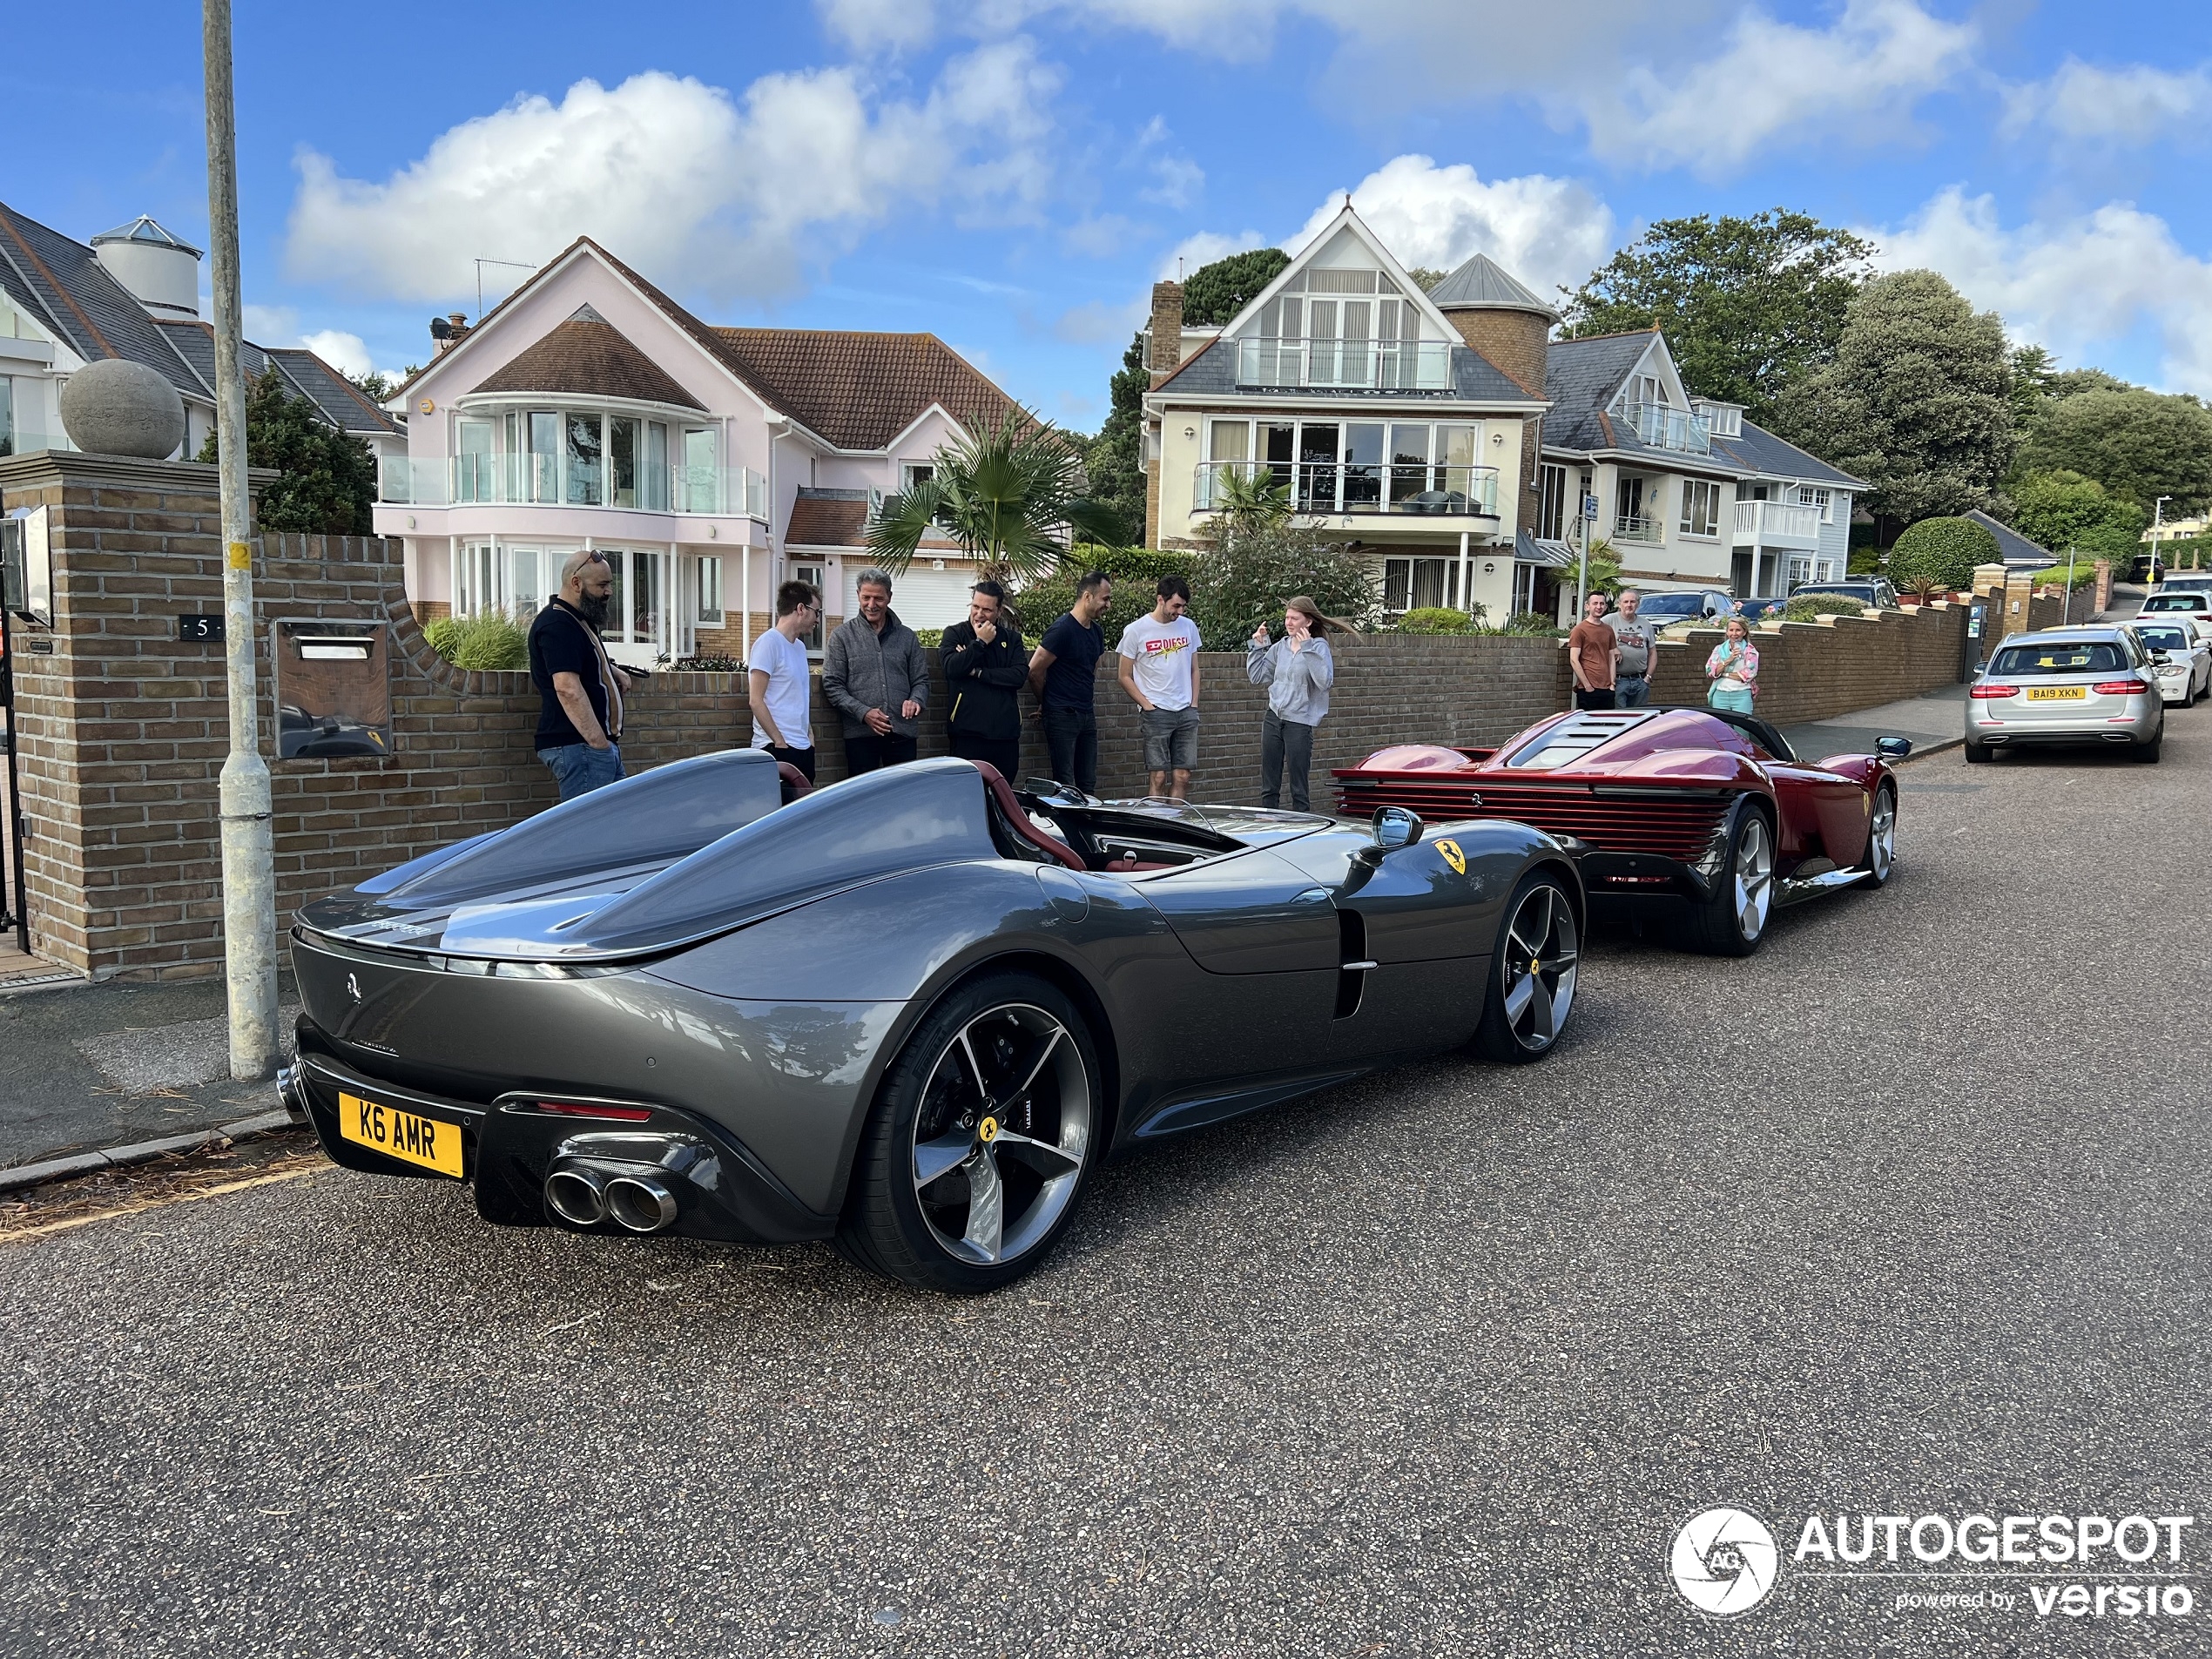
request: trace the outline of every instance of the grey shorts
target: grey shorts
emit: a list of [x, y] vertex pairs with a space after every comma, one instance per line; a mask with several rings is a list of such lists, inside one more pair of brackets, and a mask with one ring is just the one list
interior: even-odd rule
[[1196, 707], [1172, 711], [1157, 709], [1139, 711], [1143, 737], [1147, 772], [1190, 771], [1195, 769], [1200, 715]]

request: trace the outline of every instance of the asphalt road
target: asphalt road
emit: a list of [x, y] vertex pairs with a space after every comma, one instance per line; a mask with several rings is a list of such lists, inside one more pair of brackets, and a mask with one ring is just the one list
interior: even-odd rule
[[[1909, 767], [1895, 881], [1786, 914], [1751, 962], [1696, 959], [1624, 934], [1595, 941], [1571, 1037], [1545, 1064], [1514, 1073], [1449, 1062], [1386, 1075], [1108, 1169], [1062, 1254], [1011, 1293], [961, 1304], [887, 1289], [813, 1248], [776, 1253], [485, 1229], [460, 1190], [324, 1172], [0, 1247], [0, 1650], [13, 1654], [801, 1655], [1979, 1653], [2202, 1654], [2212, 1650], [2212, 1243], [2202, 886], [2173, 874], [2212, 801], [2212, 705], [2175, 718], [2161, 766], [2054, 755], [1968, 768], [1955, 752]], [[1973, 1582], [1816, 1578], [1792, 1567], [1766, 1603], [1726, 1623], [1692, 1611], [1667, 1575], [1669, 1544], [1689, 1515], [1726, 1503], [1765, 1517], [1791, 1545], [1807, 1514], [2190, 1514], [2191, 1616], [2038, 1617], [2018, 1577], [2013, 1610], [1898, 1610], [1899, 1593]]]

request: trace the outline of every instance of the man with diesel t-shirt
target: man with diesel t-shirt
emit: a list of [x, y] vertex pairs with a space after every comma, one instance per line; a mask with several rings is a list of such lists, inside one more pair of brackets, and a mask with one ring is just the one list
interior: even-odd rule
[[1615, 689], [1619, 648], [1614, 632], [1603, 621], [1608, 600], [1602, 592], [1591, 592], [1587, 597], [1584, 617], [1569, 633], [1568, 647], [1575, 686], [1574, 706], [1579, 710], [1611, 709], [1615, 706]]
[[538, 757], [556, 776], [562, 803], [624, 778], [619, 745], [623, 719], [623, 695], [631, 681], [607, 657], [599, 632], [609, 615], [614, 576], [603, 553], [586, 550], [570, 556], [563, 566], [562, 588], [539, 611], [528, 634], [529, 672], [543, 701], [535, 741]]
[[1028, 685], [1038, 696], [1053, 779], [1092, 796], [1096, 793], [1096, 730], [1094, 698], [1096, 666], [1107, 649], [1100, 620], [1110, 604], [1111, 583], [1105, 572], [1091, 571], [1079, 580], [1074, 606], [1049, 626], [1029, 660]]
[[811, 782], [815, 779], [815, 752], [811, 738], [811, 662], [800, 636], [812, 631], [819, 617], [819, 595], [810, 583], [792, 579], [778, 588], [776, 622], [754, 642], [747, 662], [749, 701], [754, 724], [753, 747], [765, 749], [774, 759], [793, 765]]
[[1121, 685], [1140, 710], [1150, 797], [1185, 799], [1197, 755], [1199, 630], [1184, 614], [1190, 594], [1184, 577], [1170, 575], [1157, 582], [1156, 608], [1129, 624], [1120, 640], [1118, 672]]

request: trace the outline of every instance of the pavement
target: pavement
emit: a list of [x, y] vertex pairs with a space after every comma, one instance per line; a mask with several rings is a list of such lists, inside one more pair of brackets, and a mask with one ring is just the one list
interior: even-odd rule
[[1795, 754], [1816, 759], [1836, 754], [1873, 752], [1878, 738], [1894, 735], [1912, 740], [1915, 755], [1923, 757], [1963, 745], [1967, 686], [1964, 683], [1946, 686], [1917, 697], [1782, 729]]
[[[1447, 1060], [1394, 1070], [1105, 1167], [1061, 1251], [1017, 1288], [978, 1303], [914, 1295], [870, 1279], [819, 1246], [770, 1251], [487, 1228], [461, 1189], [305, 1165], [255, 1184], [0, 1245], [0, 1651], [80, 1655], [2203, 1655], [2212, 1612], [2212, 1125], [2204, 1091], [2203, 951], [2175, 940], [2170, 890], [2111, 862], [2200, 819], [2212, 776], [2212, 706], [2175, 713], [2161, 765], [2054, 752], [1972, 768], [1954, 752], [1905, 768], [1895, 880], [1786, 911], [1749, 961], [1694, 957], [1627, 930], [1591, 941], [1575, 1023], [1542, 1064], [1508, 1070]], [[1676, 1529], [1721, 1504], [1764, 1518], [1790, 1551], [1810, 1515], [2198, 1515], [2175, 1575], [2192, 1615], [2036, 1612], [2083, 1569], [2036, 1563], [1985, 1578], [1825, 1577], [1791, 1562], [1764, 1603], [1726, 1622], [1692, 1610], [1668, 1572]], [[1965, 1590], [1968, 1606], [1907, 1605], [1905, 1595]]]

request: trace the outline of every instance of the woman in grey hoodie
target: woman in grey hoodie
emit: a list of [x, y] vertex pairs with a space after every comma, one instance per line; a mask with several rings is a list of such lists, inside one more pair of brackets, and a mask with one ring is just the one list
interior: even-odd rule
[[1311, 597], [1300, 595], [1286, 601], [1284, 638], [1274, 641], [1264, 622], [1248, 644], [1247, 667], [1251, 684], [1269, 686], [1269, 707], [1263, 718], [1261, 804], [1271, 809], [1280, 805], [1282, 776], [1286, 771], [1292, 809], [1309, 811], [1309, 772], [1315, 726], [1325, 717], [1335, 671], [1328, 634], [1350, 634], [1350, 625], [1323, 614]]

